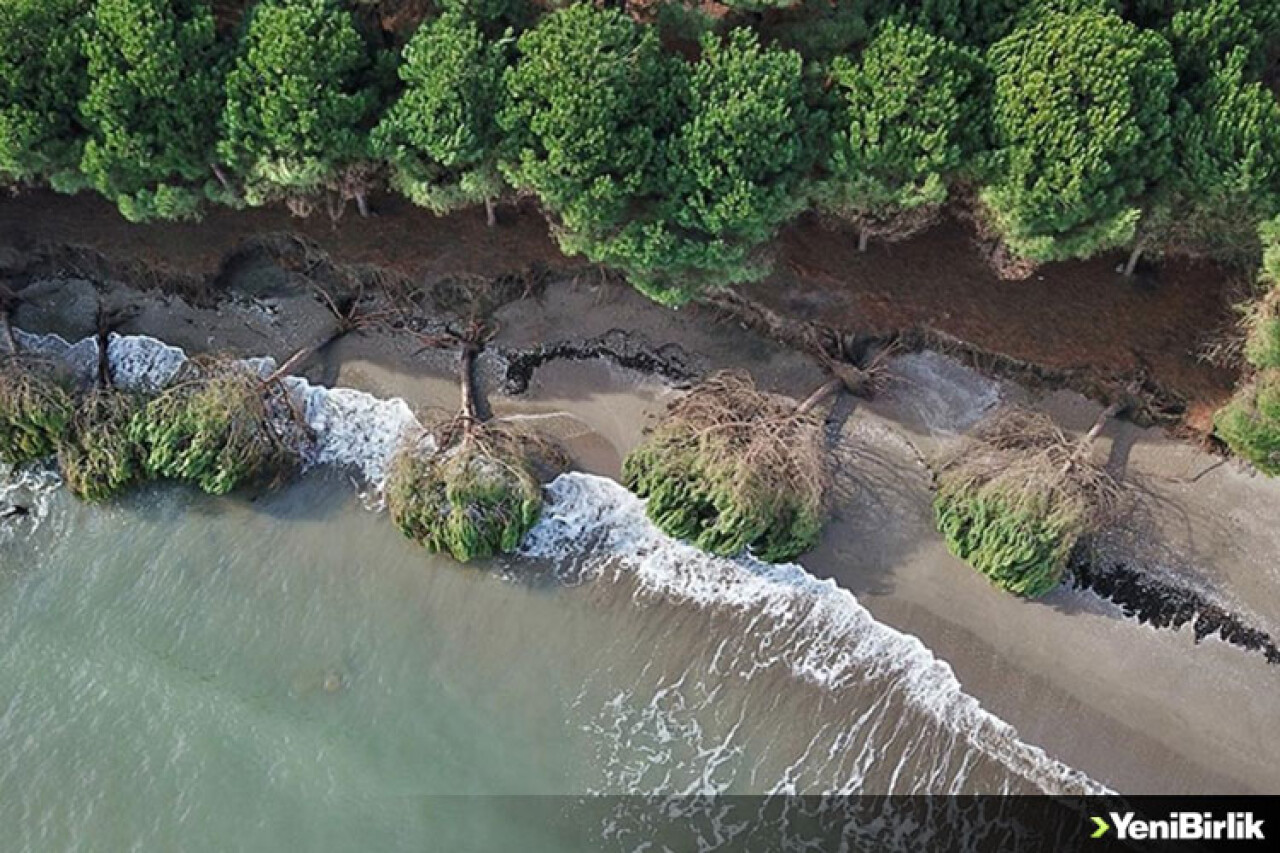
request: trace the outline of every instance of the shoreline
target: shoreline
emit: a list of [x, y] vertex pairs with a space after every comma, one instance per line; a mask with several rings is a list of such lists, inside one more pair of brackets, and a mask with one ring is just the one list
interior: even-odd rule
[[[968, 382], [980, 402], [1029, 391], [989, 380], [950, 360], [940, 383], [918, 374], [918, 355], [909, 370], [878, 401], [841, 404], [837, 464], [854, 477], [837, 477], [836, 516], [819, 550], [799, 560], [816, 577], [834, 579], [882, 622], [919, 638], [954, 670], [966, 692], [1052, 756], [1125, 793], [1273, 791], [1277, 785], [1275, 748], [1261, 740], [1280, 677], [1264, 660], [1212, 640], [1192, 647], [1188, 631], [1159, 631], [1139, 625], [1091, 594], [1057, 590], [1045, 604], [1011, 600], [948, 555], [928, 523], [928, 478], [910, 448], [933, 452], [974, 417], [973, 399], [945, 399]], [[810, 358], [730, 323], [710, 324], [697, 314], [668, 312], [615, 285], [550, 283], [540, 298], [509, 301], [493, 313], [501, 331], [479, 363], [480, 380], [499, 414], [542, 418], [569, 446], [579, 470], [616, 477], [622, 457], [664, 405], [670, 383], [632, 370], [590, 345], [622, 327], [613, 339], [692, 373], [730, 366], [749, 368], [762, 387], [799, 397], [822, 381], [823, 372]], [[213, 309], [115, 286], [107, 294], [138, 309], [121, 332], [150, 335], [193, 352], [222, 349], [283, 358], [333, 319], [314, 296], [249, 278], [250, 287]], [[311, 380], [406, 399], [419, 411], [455, 407], [457, 393], [451, 354], [417, 352], [412, 335], [374, 333], [341, 339], [300, 371]], [[1129, 464], [1158, 468], [1164, 461], [1151, 451], [1173, 446], [1186, 463], [1205, 464], [1205, 454], [1129, 424], [1112, 424], [1102, 445], [1130, 442]], [[92, 316], [87, 303], [97, 287], [62, 285], [47, 294], [59, 303], [46, 309], [42, 331], [61, 331]], [[510, 375], [508, 353], [529, 353], [540, 346], [553, 354], [528, 372], [526, 389], [516, 396], [502, 393]], [[1242, 603], [1274, 622], [1280, 620], [1277, 595], [1256, 582], [1242, 588]], [[1252, 563], [1264, 563], [1278, 548], [1216, 565], [1227, 593]], [[1228, 492], [1249, 480], [1234, 466], [1224, 466], [1193, 486]], [[1073, 395], [1047, 395], [1048, 405], [1074, 409], [1059, 418], [1073, 428], [1093, 405]], [[1253, 691], [1230, 700], [1215, 694], [1234, 674]], [[1217, 672], [1215, 688], [1180, 696], [1188, 679], [1204, 677]], [[1265, 530], [1254, 531], [1256, 548], [1267, 546]], [[1253, 487], [1275, 499], [1276, 489], [1254, 482]], [[1150, 665], [1125, 659], [1137, 649]]]

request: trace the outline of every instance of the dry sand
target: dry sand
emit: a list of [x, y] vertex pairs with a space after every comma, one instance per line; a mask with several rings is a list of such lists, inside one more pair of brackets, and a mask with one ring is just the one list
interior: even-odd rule
[[[918, 637], [954, 669], [965, 690], [1018, 729], [1024, 739], [1118, 790], [1129, 793], [1280, 792], [1280, 744], [1272, 736], [1280, 714], [1280, 670], [1257, 654], [1211, 639], [1196, 645], [1188, 628], [1177, 631], [1143, 627], [1091, 593], [1060, 590], [1035, 603], [1005, 595], [947, 553], [930, 520], [930, 477], [924, 464], [1001, 399], [1033, 399], [1026, 390], [994, 382], [934, 354], [899, 357], [889, 389], [872, 403], [843, 401], [832, 414], [839, 427], [834, 517], [820, 548], [800, 561], [815, 575], [836, 578], [882, 621]], [[1260, 480], [1153, 432], [1113, 423], [1098, 449], [1148, 493], [1147, 510], [1107, 543], [1118, 554], [1193, 582], [1274, 632], [1280, 624], [1280, 533], [1272, 520], [1280, 509], [1280, 484]], [[498, 311], [500, 348], [589, 339], [618, 327], [655, 345], [676, 344], [698, 369], [747, 368], [764, 387], [800, 398], [824, 379], [812, 361], [701, 310], [666, 311], [618, 287], [556, 284], [541, 299], [513, 303]], [[579, 468], [611, 476], [673, 392], [665, 383], [599, 359], [552, 361], [535, 371], [527, 393], [515, 398], [497, 394], [494, 362], [482, 360], [482, 374], [496, 414], [529, 418], [567, 443]], [[244, 299], [213, 312], [150, 300], [123, 331], [150, 334], [194, 350], [223, 349], [283, 358], [322, 329], [327, 315], [308, 297], [277, 294]], [[451, 411], [458, 405], [453, 354], [421, 352], [413, 339], [374, 335], [347, 337], [303, 368], [310, 379], [405, 398], [426, 414]], [[1076, 396], [1058, 394], [1037, 401], [1070, 428], [1087, 427], [1098, 407]], [[80, 332], [65, 311], [27, 309], [19, 324], [34, 331]]]

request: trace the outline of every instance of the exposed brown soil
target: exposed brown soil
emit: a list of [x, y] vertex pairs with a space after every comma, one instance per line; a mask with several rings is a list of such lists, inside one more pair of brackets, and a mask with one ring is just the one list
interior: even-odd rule
[[1047, 265], [1025, 281], [1003, 281], [991, 271], [967, 228], [949, 220], [904, 243], [873, 243], [864, 254], [857, 251], [857, 234], [807, 217], [784, 231], [778, 245], [777, 273], [767, 281], [742, 289], [751, 298], [782, 314], [864, 334], [887, 334], [916, 329], [939, 331], [984, 350], [1055, 371], [1094, 371], [1106, 377], [1142, 377], [1186, 403], [1186, 425], [1197, 431], [1207, 430], [1211, 413], [1229, 394], [1237, 376], [1234, 371], [1209, 365], [1196, 356], [1206, 342], [1227, 331], [1236, 318], [1230, 303], [1241, 288], [1228, 272], [1208, 262], [1173, 260], [1144, 268], [1130, 280], [1115, 272], [1121, 256]]
[[[743, 288], [745, 296], [787, 317], [807, 321], [853, 336], [942, 333], [991, 354], [1049, 369], [1104, 378], [1140, 377], [1186, 405], [1185, 425], [1198, 432], [1207, 431], [1210, 413], [1229, 394], [1236, 377], [1233, 371], [1210, 366], [1195, 357], [1202, 343], [1231, 324], [1233, 281], [1224, 270], [1203, 262], [1172, 261], [1151, 267], [1129, 280], [1114, 272], [1119, 257], [1050, 265], [1026, 281], [1004, 282], [992, 272], [965, 226], [949, 221], [903, 244], [873, 244], [866, 253], [858, 253], [856, 234], [807, 217], [784, 231], [777, 244], [777, 273], [765, 282]], [[363, 220], [351, 212], [335, 226], [324, 215], [298, 220], [282, 209], [211, 210], [200, 223], [132, 225], [98, 197], [33, 192], [0, 200], [0, 245], [26, 256], [60, 257], [55, 251], [76, 246], [123, 265], [137, 264], [213, 287], [224, 264], [251, 243], [281, 233], [302, 236], [337, 264], [379, 267], [420, 286], [456, 276], [496, 277], [536, 269], [571, 274], [586, 271], [590, 265], [560, 254], [534, 204], [503, 207], [498, 228], [487, 229], [481, 212], [471, 211], [440, 219], [393, 196], [375, 200], [376, 216]]]

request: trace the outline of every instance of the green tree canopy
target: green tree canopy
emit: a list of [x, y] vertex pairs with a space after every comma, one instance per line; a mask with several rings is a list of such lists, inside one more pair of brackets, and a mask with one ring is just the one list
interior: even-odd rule
[[621, 225], [635, 199], [654, 191], [666, 159], [660, 141], [673, 116], [675, 104], [670, 63], [661, 53], [655, 29], [642, 27], [615, 9], [599, 9], [583, 2], [551, 13], [518, 39], [518, 62], [505, 73], [508, 100], [498, 119], [512, 146], [512, 154], [502, 167], [513, 186], [535, 192], [558, 221], [563, 246], [569, 251], [580, 251]]
[[237, 60], [228, 77], [220, 156], [237, 171], [244, 184], [246, 201], [256, 206], [282, 196], [291, 201], [296, 212], [306, 212], [310, 199], [326, 188], [340, 190], [344, 196], [363, 197], [362, 172], [367, 163], [369, 130], [379, 105], [377, 70], [372, 52], [356, 30], [350, 12], [335, 0], [264, 0], [253, 10]]
[[913, 3], [901, 0], [873, 0], [872, 17], [876, 19], [898, 16], [958, 44], [984, 47], [1005, 36], [1014, 24], [1018, 15], [1025, 7], [1032, 5], [1031, 0], [919, 0]]
[[1142, 30], [1113, 14], [1090, 8], [1070, 14], [1050, 10], [1023, 23], [989, 52], [995, 78], [993, 124], [1004, 173], [982, 194], [996, 227], [1014, 252], [1035, 262], [1085, 256], [1130, 242], [1134, 234], [1142, 195], [1170, 168], [1171, 154], [1169, 103], [1176, 77], [1167, 42], [1157, 33]]
[[83, 172], [98, 190], [118, 204], [122, 213], [131, 220], [189, 217], [196, 214], [204, 189], [191, 186], [208, 176], [217, 137], [216, 118], [221, 105], [222, 89], [214, 20], [208, 4], [192, 0], [97, 0], [84, 48], [88, 58], [89, 87], [82, 110], [91, 133], [83, 155]]
[[91, 0], [6, 0], [0, 4], [0, 178], [19, 181], [47, 181], [63, 191], [73, 191], [82, 185], [79, 169], [83, 146], [83, 128], [79, 120], [79, 105], [87, 88], [87, 74], [82, 50], [83, 28]]
[[1265, 33], [1260, 23], [1241, 0], [1204, 0], [1194, 3], [1181, 2], [1165, 28], [1178, 69], [1182, 88], [1189, 89], [1202, 84], [1212, 75], [1213, 68], [1235, 53], [1242, 57], [1241, 70], [1251, 78], [1258, 78], [1265, 61]]
[[392, 186], [416, 203], [441, 214], [478, 202], [489, 204], [504, 189], [497, 163], [502, 136], [496, 120], [505, 92], [502, 76], [508, 61], [507, 41], [493, 42], [486, 39], [477, 23], [459, 13], [449, 12], [421, 27], [406, 47], [399, 73], [406, 89], [381, 122], [374, 134], [375, 151], [390, 164]]
[[723, 40], [709, 34], [703, 38], [701, 59], [689, 69], [682, 124], [671, 139], [661, 195], [614, 239], [587, 252], [592, 259], [618, 266], [629, 274], [629, 281], [655, 300], [677, 306], [691, 300], [701, 289], [757, 279], [769, 270], [758, 249], [805, 205], [805, 178], [814, 158], [813, 140], [823, 127], [806, 105], [801, 57], [795, 51], [763, 48], [754, 32], [744, 28], [734, 30]]
[[1152, 211], [1149, 229], [1155, 231], [1157, 247], [1169, 251], [1211, 255], [1230, 260], [1257, 260], [1259, 223], [1280, 212], [1280, 103], [1262, 83], [1248, 81], [1245, 69], [1249, 61], [1244, 48], [1237, 48], [1225, 62], [1216, 65], [1209, 78], [1190, 98], [1179, 101], [1175, 119], [1176, 165]]
[[832, 76], [842, 97], [831, 142], [828, 175], [818, 191], [822, 205], [835, 214], [851, 219], [866, 235], [906, 236], [928, 219], [923, 214], [943, 203], [947, 195], [946, 179], [973, 163], [985, 146], [986, 127], [985, 71], [976, 54], [915, 26], [891, 22], [883, 26], [856, 63], [841, 58], [834, 64]]

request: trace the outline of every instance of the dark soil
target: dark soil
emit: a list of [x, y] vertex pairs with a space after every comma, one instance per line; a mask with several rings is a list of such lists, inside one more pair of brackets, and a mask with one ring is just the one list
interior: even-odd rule
[[[1003, 281], [992, 271], [968, 228], [950, 220], [911, 240], [895, 244], [873, 243], [866, 253], [858, 253], [856, 234], [806, 217], [783, 232], [774, 248], [778, 270], [769, 280], [741, 289], [751, 301], [816, 329], [826, 329], [845, 339], [953, 340], [994, 361], [1034, 366], [1046, 376], [1072, 376], [1071, 386], [1086, 390], [1121, 377], [1139, 378], [1174, 405], [1192, 431], [1207, 433], [1210, 413], [1228, 396], [1236, 378], [1234, 371], [1208, 365], [1196, 356], [1205, 342], [1232, 326], [1231, 303], [1240, 283], [1211, 263], [1176, 260], [1146, 267], [1131, 280], [1115, 273], [1120, 256], [1049, 265], [1025, 281]], [[438, 218], [394, 196], [374, 199], [375, 216], [363, 220], [351, 211], [335, 225], [324, 214], [301, 220], [278, 208], [238, 211], [214, 208], [198, 223], [132, 225], [97, 196], [64, 197], [45, 191], [0, 199], [0, 256], [0, 279], [19, 285], [36, 276], [85, 273], [83, 259], [98, 258], [132, 275], [142, 267], [155, 283], [196, 299], [220, 287], [223, 269], [254, 245], [285, 235], [298, 236], [338, 266], [377, 268], [410, 287], [429, 288], [454, 280], [516, 278], [529, 269], [557, 275], [586, 274], [591, 266], [560, 254], [536, 205], [529, 202], [501, 207], [499, 227], [488, 229], [479, 210]]]

